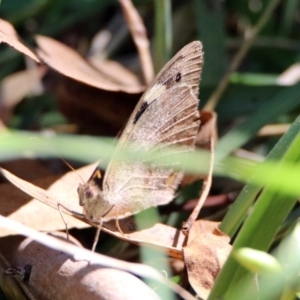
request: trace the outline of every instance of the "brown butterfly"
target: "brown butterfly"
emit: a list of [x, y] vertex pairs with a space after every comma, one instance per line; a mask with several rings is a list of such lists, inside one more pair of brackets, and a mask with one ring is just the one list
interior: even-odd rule
[[145, 158], [139, 158], [138, 153], [142, 151], [148, 153], [159, 147], [163, 154], [164, 147], [175, 145], [182, 146], [183, 152], [193, 150], [196, 136], [200, 123], [200, 116], [198, 110], [198, 99], [199, 85], [203, 62], [202, 44], [198, 41], [194, 41], [183, 48], [169, 61], [159, 73], [142, 96], [131, 115], [117, 145], [118, 150], [129, 147], [133, 151], [137, 151], [137, 157], [135, 161], [120, 160], [112, 157], [103, 179], [97, 169], [86, 184], [80, 184], [78, 188], [79, 199], [85, 215], [88, 219], [96, 221], [123, 218], [135, 214], [152, 206], [167, 204], [173, 199], [175, 191], [182, 180], [183, 174], [175, 171], [162, 163], [156, 163], [146, 164]]

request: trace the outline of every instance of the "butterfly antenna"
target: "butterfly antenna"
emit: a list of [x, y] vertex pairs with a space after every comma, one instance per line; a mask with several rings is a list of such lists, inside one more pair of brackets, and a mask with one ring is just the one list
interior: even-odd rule
[[49, 150], [64, 162], [71, 170], [75, 172], [82, 182], [85, 183], [85, 182], [81, 176], [80, 175], [75, 168], [74, 169], [70, 163], [69, 163], [61, 156], [54, 150], [48, 145], [44, 142], [38, 138], [36, 137], [32, 137], [28, 139], [35, 140], [36, 140], [42, 144], [47, 147], [48, 151]]

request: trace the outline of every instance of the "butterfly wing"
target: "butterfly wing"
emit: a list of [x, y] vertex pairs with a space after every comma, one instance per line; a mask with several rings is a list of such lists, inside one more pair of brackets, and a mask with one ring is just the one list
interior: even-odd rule
[[136, 122], [146, 109], [154, 101], [162, 94], [174, 86], [186, 86], [190, 88], [198, 103], [199, 85], [203, 62], [203, 58], [202, 45], [200, 41], [194, 41], [181, 49], [164, 67], [157, 75], [139, 101], [129, 119], [120, 139], [119, 144], [120, 145], [126, 142], [134, 130], [135, 124]]
[[[191, 151], [194, 147], [195, 137], [200, 124], [200, 119], [198, 111], [198, 89], [203, 61], [202, 45], [199, 41], [188, 44], [171, 59], [157, 76], [140, 100], [132, 114], [121, 136], [117, 146], [119, 150], [130, 145], [134, 151], [145, 151], [149, 153], [158, 146], [162, 148], [162, 155], [166, 155], [163, 151], [163, 147], [170, 145], [180, 145], [185, 147], [181, 151]], [[181, 180], [183, 175], [166, 166], [162, 163], [146, 164], [144, 160], [138, 158], [134, 161], [122, 161], [112, 158], [105, 175], [103, 183], [103, 201], [115, 206], [104, 218], [123, 217], [136, 213], [149, 207], [169, 203], [174, 196], [174, 192]], [[168, 155], [173, 155], [168, 151]]]

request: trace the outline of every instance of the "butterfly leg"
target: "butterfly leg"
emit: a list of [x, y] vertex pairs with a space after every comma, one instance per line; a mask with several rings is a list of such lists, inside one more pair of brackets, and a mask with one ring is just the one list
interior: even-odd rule
[[118, 209], [116, 205], [113, 205], [110, 209], [104, 216], [110, 212], [113, 208], [116, 208], [116, 214], [115, 225], [118, 230], [122, 236], [126, 237], [126, 236], [123, 232], [120, 226], [119, 222], [118, 213]]
[[125, 237], [125, 235], [122, 230], [119, 223], [118, 216], [116, 219], [116, 226], [118, 230], [121, 234], [121, 235]]
[[57, 203], [57, 207], [61, 217], [65, 225], [66, 232], [67, 238], [67, 240], [69, 240], [69, 236], [68, 225], [64, 218], [62, 214], [61, 207], [62, 207], [64, 206], [59, 203]]
[[116, 216], [117, 214], [116, 219], [116, 224], [115, 224], [118, 230], [122, 236], [126, 237], [126, 236], [123, 232], [120, 226], [118, 216], [118, 210], [116, 206]]
[[91, 251], [94, 252], [95, 252], [95, 250], [97, 243], [98, 243], [101, 230], [102, 229], [103, 219], [101, 218], [99, 222], [99, 226], [98, 224], [97, 229], [93, 244]]

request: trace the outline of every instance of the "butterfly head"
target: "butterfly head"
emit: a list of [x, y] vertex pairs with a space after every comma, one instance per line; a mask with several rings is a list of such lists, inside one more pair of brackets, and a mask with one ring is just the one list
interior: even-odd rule
[[79, 202], [80, 206], [84, 206], [84, 207], [97, 200], [98, 197], [99, 199], [99, 194], [101, 194], [101, 191], [98, 186], [96, 186], [90, 182], [85, 183], [87, 184], [79, 184], [77, 191], [79, 196]]
[[96, 170], [92, 175], [90, 179], [84, 184], [79, 184], [77, 191], [78, 193], [80, 206], [83, 206], [84, 212], [85, 215], [90, 219], [94, 219], [93, 212], [96, 205], [100, 202], [101, 202], [102, 196], [102, 181], [101, 174], [99, 170]]

